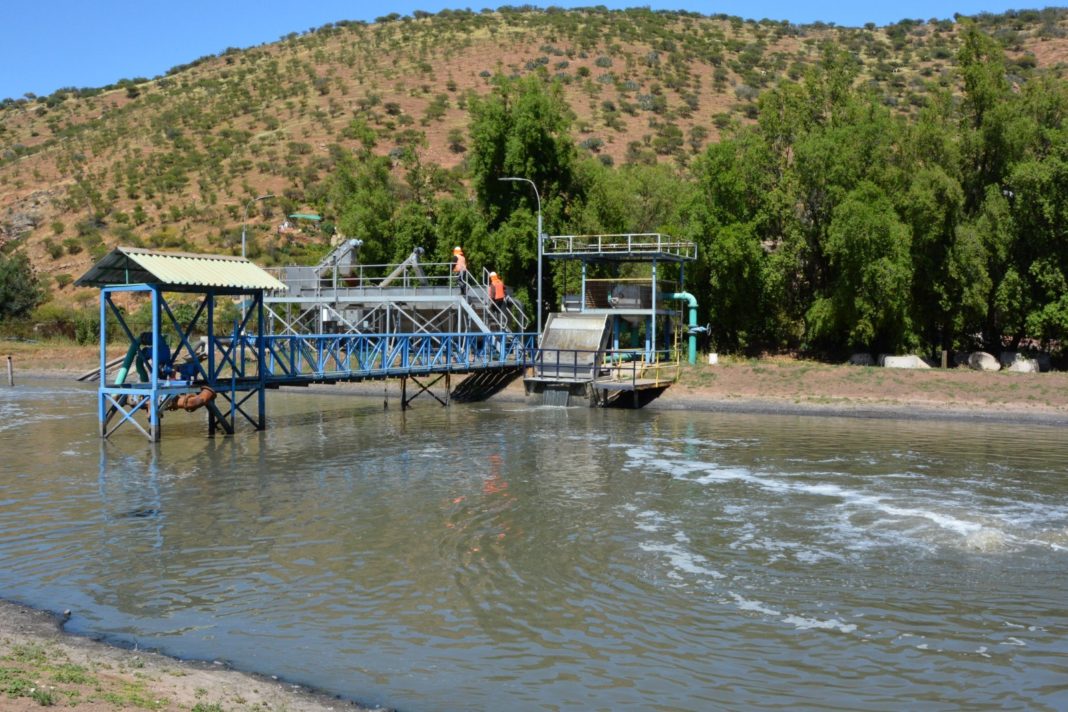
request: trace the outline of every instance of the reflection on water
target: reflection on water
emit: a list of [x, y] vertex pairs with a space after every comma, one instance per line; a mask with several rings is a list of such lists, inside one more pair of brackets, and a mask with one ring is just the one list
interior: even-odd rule
[[381, 400], [299, 393], [270, 395], [270, 430], [209, 441], [199, 418], [169, 414], [163, 442], [154, 448], [133, 435], [102, 444], [96, 437], [92, 390], [43, 382], [0, 393], [0, 449], [6, 457], [0, 497], [0, 595], [48, 608], [74, 610], [73, 627], [191, 657], [220, 659], [368, 702], [409, 709], [740, 708], [1065, 707], [1068, 700], [1065, 592], [1068, 582], [1068, 489], [1063, 428], [547, 408], [510, 403], [383, 412]]

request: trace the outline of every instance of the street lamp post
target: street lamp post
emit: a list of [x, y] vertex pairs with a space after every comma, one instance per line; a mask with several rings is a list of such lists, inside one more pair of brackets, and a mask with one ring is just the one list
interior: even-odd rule
[[519, 177], [500, 177], [499, 181], [512, 182], [525, 182], [531, 185], [534, 190], [537, 202], [537, 289], [536, 320], [538, 342], [540, 346], [542, 335], [542, 265], [543, 245], [542, 214], [540, 195], [536, 185], [531, 179]]
[[247, 218], [250, 207], [256, 202], [275, 197], [273, 194], [265, 194], [249, 200], [245, 207], [242, 226], [241, 241], [241, 254], [242, 258], [246, 258], [246, 238]]

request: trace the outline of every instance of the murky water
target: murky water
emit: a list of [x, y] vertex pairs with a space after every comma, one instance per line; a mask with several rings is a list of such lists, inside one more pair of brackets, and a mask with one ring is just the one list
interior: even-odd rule
[[523, 407], [517, 403], [383, 411], [381, 400], [301, 393], [269, 395], [270, 430], [208, 441], [200, 417], [169, 415], [163, 443], [154, 449], [128, 429], [103, 445], [95, 435], [94, 391], [54, 381], [0, 391], [0, 596], [75, 614], [69, 627], [188, 657], [222, 660], [363, 701], [410, 710], [507, 709], [855, 709], [1068, 708], [1068, 431], [1052, 428]]

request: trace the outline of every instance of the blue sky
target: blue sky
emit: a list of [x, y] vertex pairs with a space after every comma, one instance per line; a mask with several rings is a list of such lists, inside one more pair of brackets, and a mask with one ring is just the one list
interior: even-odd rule
[[853, 0], [815, 0], [805, 3], [776, 0], [726, 0], [722, 2], [610, 2], [603, 0], [541, 2], [501, 1], [479, 4], [434, 1], [362, 3], [321, 0], [301, 2], [278, 0], [173, 0], [169, 2], [120, 0], [9, 0], [4, 10], [5, 32], [0, 45], [0, 98], [19, 97], [28, 92], [44, 96], [63, 86], [94, 87], [113, 83], [123, 78], [154, 77], [174, 66], [233, 47], [242, 48], [273, 41], [290, 32], [302, 31], [341, 19], [369, 21], [392, 12], [407, 15], [418, 9], [433, 12], [448, 8], [492, 9], [504, 4], [570, 7], [605, 5], [612, 8], [646, 6], [655, 9], [682, 9], [708, 14], [725, 13], [751, 19], [767, 18], [802, 23], [821, 21], [856, 27], [870, 21], [882, 26], [903, 19], [951, 18], [956, 13], [970, 15], [985, 11], [998, 13], [1020, 5], [996, 0], [936, 0], [870, 4]]

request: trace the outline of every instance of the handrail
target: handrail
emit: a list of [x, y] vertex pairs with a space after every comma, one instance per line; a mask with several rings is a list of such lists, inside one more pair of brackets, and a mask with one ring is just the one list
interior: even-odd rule
[[[678, 357], [670, 358], [671, 350], [657, 350], [652, 353], [653, 360], [647, 359], [644, 351], [639, 349], [603, 349], [597, 350], [581, 349], [537, 348], [529, 358], [529, 365], [534, 368], [535, 376], [541, 378], [556, 378], [578, 381], [588, 380], [595, 381], [608, 379], [614, 382], [630, 381], [633, 388], [639, 379], [645, 379], [651, 375], [657, 385], [676, 382], [680, 372]], [[555, 357], [547, 360], [547, 354]], [[660, 355], [669, 356], [661, 360]]]
[[441, 373], [493, 367], [526, 365], [537, 335], [506, 332], [456, 332], [452, 333], [316, 334], [244, 335], [240, 340], [241, 354], [255, 351], [262, 341], [266, 358], [267, 383], [319, 378], [330, 379], [409, 375], [415, 373]]
[[[403, 289], [415, 289], [428, 283], [432, 286], [450, 286], [454, 280], [450, 263], [419, 263], [422, 273], [413, 277], [410, 270], [404, 270], [400, 276], [391, 276], [397, 269], [406, 266], [406, 262], [394, 264], [357, 264], [347, 268], [348, 274], [337, 274], [338, 270], [329, 265], [319, 273], [319, 267], [290, 265], [285, 267], [264, 268], [267, 272], [289, 286], [291, 291], [313, 291], [317, 296], [343, 290], [385, 288], [394, 288], [393, 283]], [[293, 277], [285, 279], [287, 270], [292, 270]], [[309, 276], [299, 276], [302, 272]]]
[[600, 256], [612, 256], [652, 254], [668, 255], [687, 260], [696, 260], [696, 243], [676, 239], [660, 233], [620, 233], [618, 234], [570, 235], [546, 236], [543, 249], [545, 256], [585, 255]]

